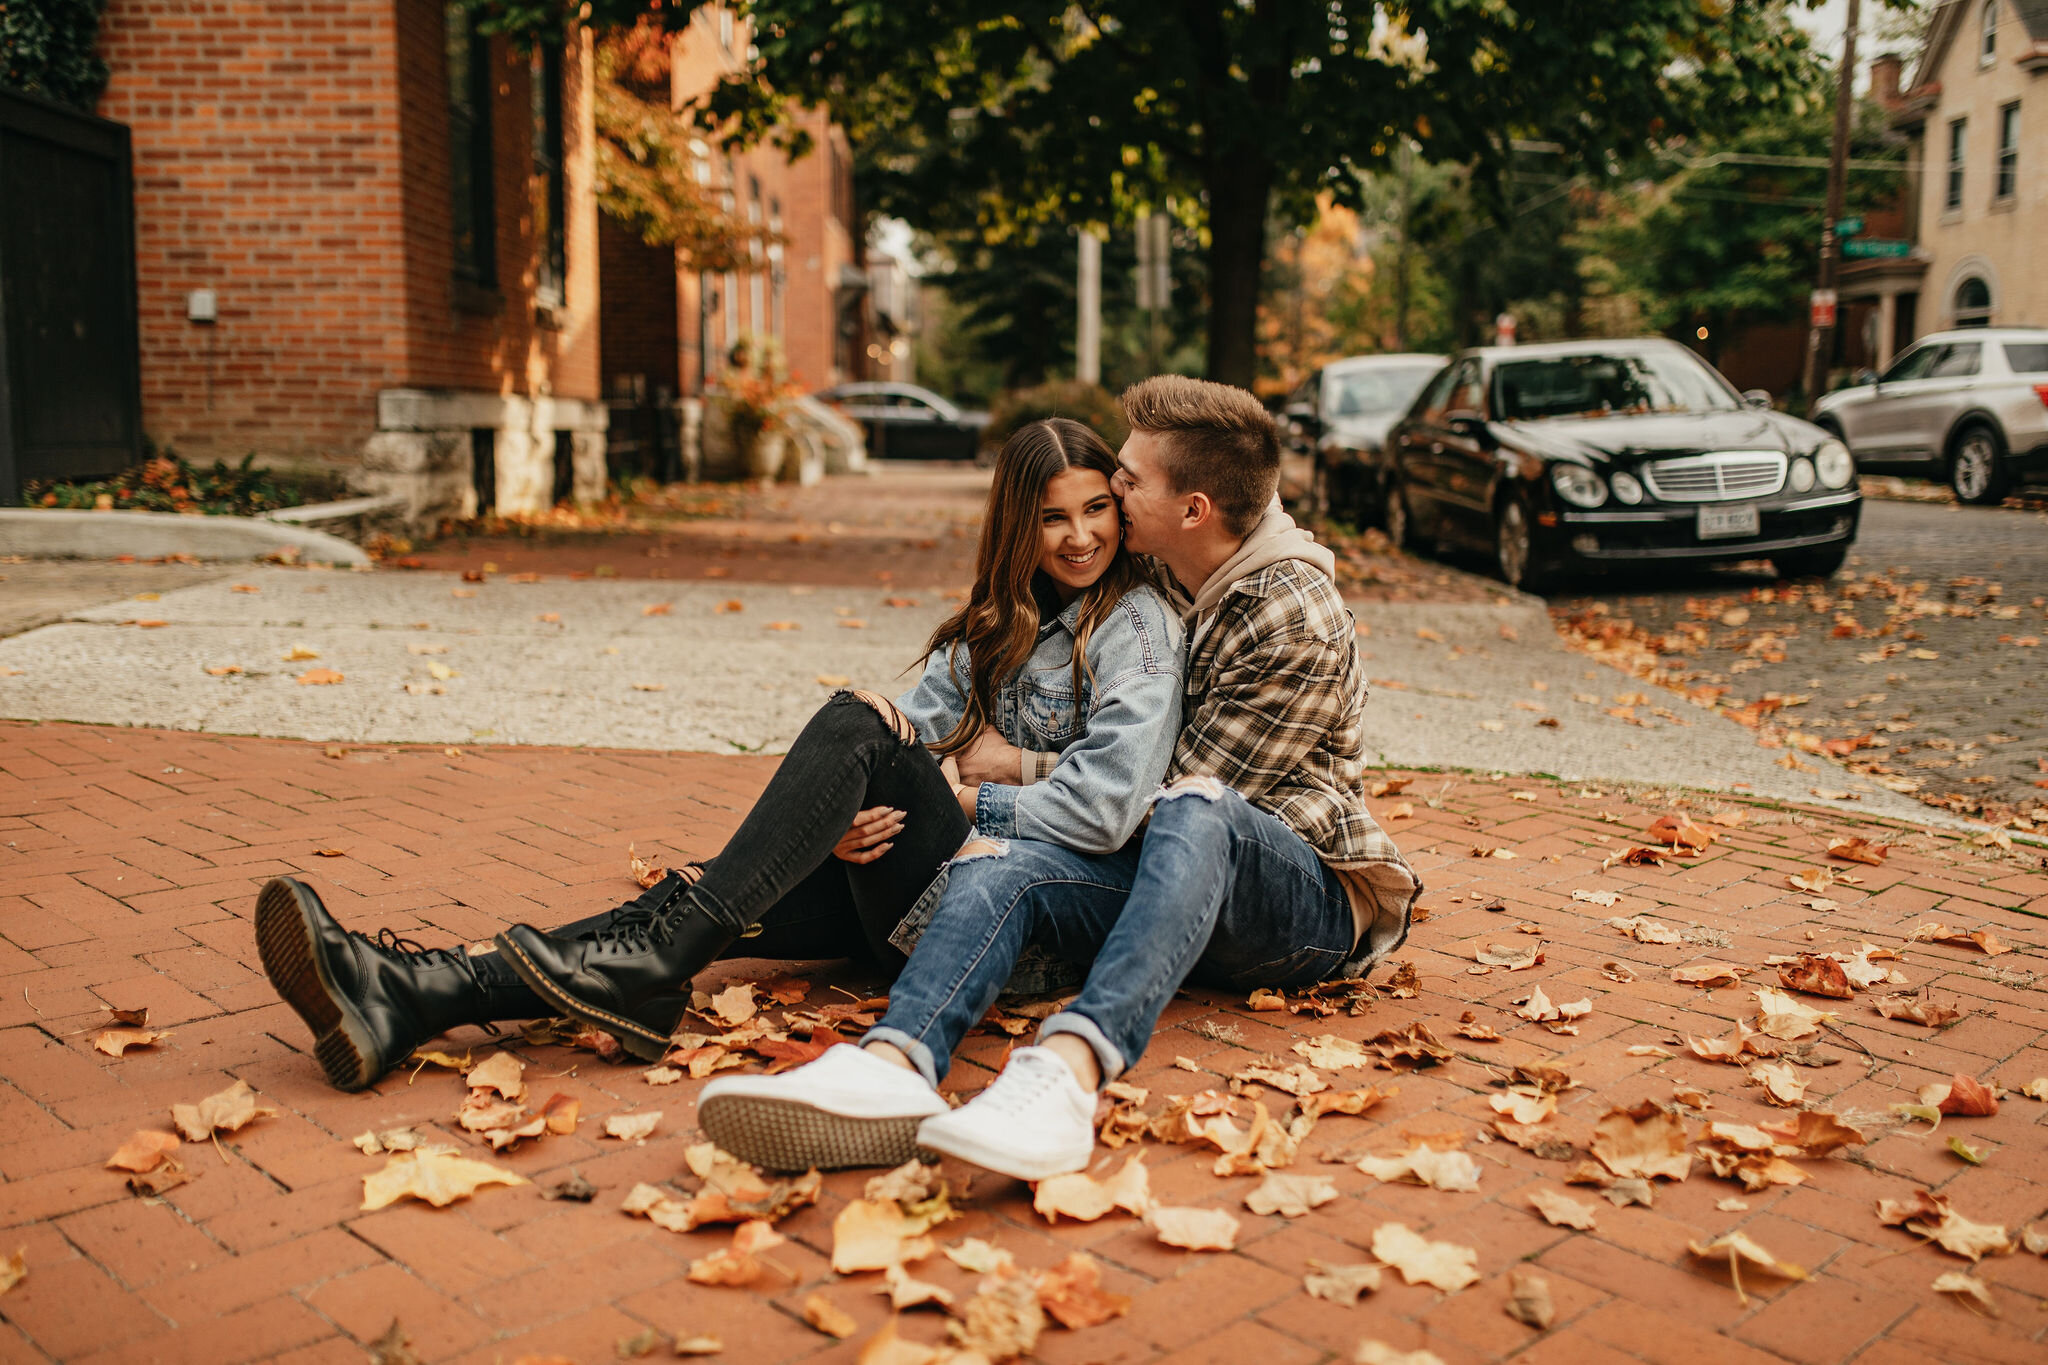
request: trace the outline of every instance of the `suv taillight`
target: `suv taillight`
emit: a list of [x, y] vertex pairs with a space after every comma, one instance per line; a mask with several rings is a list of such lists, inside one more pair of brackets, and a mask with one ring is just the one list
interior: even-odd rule
[[2033, 386], [2034, 391], [2044, 406], [2048, 406], [2048, 384], [2041, 384]]

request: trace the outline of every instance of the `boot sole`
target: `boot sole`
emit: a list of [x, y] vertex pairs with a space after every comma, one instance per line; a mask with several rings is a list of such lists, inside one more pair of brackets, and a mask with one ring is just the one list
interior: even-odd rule
[[933, 1162], [938, 1156], [917, 1144], [916, 1134], [925, 1117], [863, 1119], [836, 1115], [803, 1103], [755, 1096], [714, 1096], [700, 1103], [697, 1116], [699, 1127], [721, 1149], [745, 1161], [779, 1171], [827, 1170], [901, 1165], [915, 1158]]
[[349, 1093], [366, 1089], [380, 1077], [369, 1031], [350, 1003], [329, 978], [316, 950], [312, 910], [301, 900], [301, 887], [288, 879], [272, 879], [259, 894], [256, 912], [256, 935], [260, 958], [271, 984], [314, 1034], [314, 1054], [331, 1085]]
[[494, 946], [521, 979], [547, 1004], [559, 1012], [611, 1034], [628, 1053], [642, 1060], [659, 1061], [669, 1050], [672, 1041], [668, 1035], [657, 1033], [634, 1021], [593, 1006], [566, 992], [534, 963], [509, 934], [501, 933], [494, 937]]

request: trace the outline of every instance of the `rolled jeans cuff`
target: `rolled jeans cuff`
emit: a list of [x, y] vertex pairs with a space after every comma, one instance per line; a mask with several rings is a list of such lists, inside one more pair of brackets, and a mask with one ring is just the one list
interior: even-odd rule
[[1120, 1051], [1094, 1021], [1084, 1015], [1069, 1011], [1061, 1011], [1046, 1018], [1037, 1033], [1036, 1042], [1042, 1045], [1048, 1038], [1060, 1034], [1069, 1034], [1084, 1040], [1095, 1054], [1105, 1083], [1115, 1079], [1130, 1066]]
[[892, 1045], [907, 1057], [924, 1080], [936, 1090], [940, 1082], [932, 1051], [926, 1044], [909, 1034], [894, 1028], [878, 1026], [866, 1032], [858, 1042], [864, 1047], [871, 1043], [880, 1042]]

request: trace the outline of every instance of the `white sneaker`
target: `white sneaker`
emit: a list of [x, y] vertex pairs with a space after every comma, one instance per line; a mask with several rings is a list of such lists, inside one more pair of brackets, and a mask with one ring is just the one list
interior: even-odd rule
[[1046, 1047], [1033, 1046], [1014, 1050], [999, 1078], [966, 1105], [925, 1120], [915, 1136], [922, 1146], [1020, 1180], [1034, 1181], [1085, 1169], [1093, 1153], [1096, 1096], [1083, 1089], [1067, 1064]]
[[701, 1128], [719, 1147], [742, 1160], [778, 1171], [902, 1165], [917, 1154], [916, 1131], [921, 1120], [947, 1111], [947, 1102], [916, 1072], [889, 1063], [852, 1044], [834, 1045], [814, 1061], [780, 1075], [727, 1076], [712, 1080], [700, 1094], [697, 1115]]

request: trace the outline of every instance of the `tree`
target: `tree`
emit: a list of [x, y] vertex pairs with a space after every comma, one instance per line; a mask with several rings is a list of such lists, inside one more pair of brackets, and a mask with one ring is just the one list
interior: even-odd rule
[[[1405, 137], [1424, 159], [1471, 166], [1474, 184], [1491, 207], [1517, 138], [1549, 141], [1568, 163], [1597, 171], [1647, 143], [1745, 115], [1775, 99], [1803, 54], [1803, 39], [1776, 21], [1777, 5], [1677, 0], [1573, 1], [1518, 7], [1501, 0], [1042, 0], [900, 0], [852, 5], [836, 0], [748, 0], [757, 57], [719, 87], [703, 112], [708, 124], [741, 142], [788, 135], [787, 103], [826, 106], [859, 150], [868, 204], [933, 232], [972, 228], [995, 236], [1020, 224], [1120, 224], [1153, 207], [1170, 206], [1204, 231], [1209, 270], [1208, 373], [1245, 386], [1254, 379], [1256, 312], [1270, 209], [1288, 224], [1310, 221], [1319, 192], [1355, 206], [1360, 172], [1382, 165]], [[656, 11], [670, 24], [686, 22], [695, 0], [590, 0], [594, 24]], [[507, 23], [559, 22], [569, 0], [478, 0]]]
[[106, 0], [0, 0], [0, 85], [92, 112], [107, 82], [109, 70], [96, 53], [98, 25]]
[[[1575, 243], [1585, 254], [1584, 271], [1595, 290], [1623, 303], [1622, 313], [1657, 331], [1706, 324], [1711, 338], [1730, 332], [1739, 321], [1788, 321], [1800, 316], [1817, 271], [1832, 126], [1832, 73], [1817, 67], [1804, 90], [1733, 134], [1674, 150], [1653, 174], [1602, 196], [1582, 224]], [[1848, 155], [1857, 166], [1846, 179], [1848, 210], [1853, 216], [1894, 207], [1902, 188], [1902, 148], [1886, 144], [1883, 111], [1867, 101], [1859, 109]], [[1892, 162], [1900, 169], [1872, 170], [1873, 162]]]

